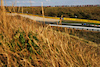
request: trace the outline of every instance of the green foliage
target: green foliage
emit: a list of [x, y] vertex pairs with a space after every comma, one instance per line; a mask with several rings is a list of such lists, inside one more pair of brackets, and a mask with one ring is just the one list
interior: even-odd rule
[[20, 33], [19, 40], [20, 42], [24, 47], [25, 43], [25, 39], [23, 33]]
[[39, 41], [36, 36], [33, 36], [33, 38], [37, 41]]
[[[27, 50], [31, 53], [35, 53], [32, 47], [33, 46], [36, 51], [39, 55], [42, 53], [38, 45], [37, 46], [34, 42], [35, 39], [37, 42], [39, 41], [36, 36], [38, 35], [36, 34], [34, 34], [31, 32], [30, 31], [28, 35], [29, 39], [27, 39], [25, 32], [20, 32], [20, 30], [19, 30], [14, 34], [12, 42], [11, 40], [9, 44], [8, 44], [11, 50], [11, 51], [15, 52], [15, 47], [17, 50], [18, 51], [22, 51], [22, 49], [27, 48]], [[16, 46], [15, 42], [17, 41], [17, 44], [18, 48], [16, 48], [15, 44]], [[1, 46], [1, 42], [0, 44]], [[31, 47], [31, 45], [32, 45], [32, 46]]]
[[4, 36], [1, 34], [0, 33], [0, 37], [3, 41]]
[[91, 17], [92, 16], [88, 14], [84, 17], [86, 17], [86, 19], [90, 19]]
[[20, 45], [19, 44], [18, 42], [17, 44], [20, 49], [19, 48], [20, 52], [22, 49]]
[[57, 15], [53, 12], [48, 12], [48, 16], [52, 16]]
[[28, 42], [27, 45], [27, 49], [30, 53], [34, 53], [33, 52], [32, 48]]
[[31, 43], [34, 48], [37, 52], [39, 54], [41, 54], [39, 46], [34, 43], [33, 39], [34, 39], [38, 42], [39, 41], [36, 36], [36, 34], [33, 36], [31, 32], [28, 34], [28, 36], [30, 39], [27, 44], [28, 50], [33, 53], [33, 51], [29, 43]]
[[58, 17], [62, 17], [60, 16], [65, 14], [65, 13], [61, 11], [59, 11], [57, 15]]

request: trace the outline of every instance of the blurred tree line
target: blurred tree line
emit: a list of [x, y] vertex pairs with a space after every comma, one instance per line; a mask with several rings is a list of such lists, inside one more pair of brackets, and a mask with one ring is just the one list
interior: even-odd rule
[[[100, 22], [100, 7], [44, 7], [44, 12], [45, 16], [51, 16], [55, 17], [55, 16], [57, 17], [61, 17], [62, 14], [64, 17], [76, 18], [74, 17], [77, 16], [77, 18], [84, 19], [97, 20], [99, 20]], [[23, 7], [23, 13], [35, 14], [42, 15], [42, 11], [41, 7]], [[8, 7], [10, 8], [6, 7], [6, 10], [9, 11], [9, 9], [13, 12], [22, 12], [22, 7], [18, 8], [20, 7]]]

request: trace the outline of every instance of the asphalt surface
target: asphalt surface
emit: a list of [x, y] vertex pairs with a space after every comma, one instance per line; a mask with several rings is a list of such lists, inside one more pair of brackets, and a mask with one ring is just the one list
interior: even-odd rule
[[21, 14], [13, 13], [8, 13], [8, 15], [13, 15], [11, 16], [19, 15], [26, 18], [32, 19], [32, 20], [44, 22], [44, 21], [47, 22], [57, 22], [61, 20], [49, 18], [44, 18], [44, 19], [43, 21], [43, 17], [36, 16], [28, 15]]
[[[13, 13], [8, 13], [8, 15], [13, 15], [11, 16], [19, 15], [26, 18], [32, 19], [32, 20], [44, 22], [45, 19], [46, 24], [50, 24], [48, 25], [53, 26], [63, 27], [72, 28], [79, 29], [84, 30], [82, 29], [86, 30], [95, 31], [100, 31], [100, 28], [90, 27], [83, 27], [82, 24], [78, 23], [62, 23], [62, 25], [57, 25], [57, 22], [61, 21], [57, 19], [48, 18], [44, 18], [44, 19], [43, 21], [43, 17], [36, 16], [28, 15], [21, 14]], [[58, 24], [59, 24], [59, 23], [58, 22]]]

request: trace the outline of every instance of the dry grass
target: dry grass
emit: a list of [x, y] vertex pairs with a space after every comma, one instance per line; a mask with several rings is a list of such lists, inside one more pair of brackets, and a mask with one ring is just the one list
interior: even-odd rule
[[[87, 67], [95, 67], [93, 66], [99, 67], [100, 65], [100, 48], [99, 46], [95, 46], [91, 44], [89, 44], [81, 40], [70, 36], [68, 32], [66, 30], [66, 32], [64, 35], [62, 32], [54, 30], [50, 27], [48, 25], [44, 25], [37, 22], [35, 22], [29, 19], [20, 17], [21, 16], [14, 16], [16, 17], [10, 16], [6, 16], [6, 14], [1, 13], [3, 12], [1, 9], [0, 16], [0, 66], [3, 67], [7, 66], [8, 67]], [[5, 22], [6, 26], [4, 28], [4, 24]], [[96, 43], [95, 45], [97, 45]]]
[[95, 31], [83, 30], [75, 29], [69, 28], [71, 29], [67, 28], [57, 27], [53, 27], [52, 26], [53, 30], [57, 30], [58, 32], [58, 30], [62, 32], [66, 32], [66, 31], [71, 35], [84, 39], [98, 44], [99, 46], [100, 44], [100, 32], [99, 31]]

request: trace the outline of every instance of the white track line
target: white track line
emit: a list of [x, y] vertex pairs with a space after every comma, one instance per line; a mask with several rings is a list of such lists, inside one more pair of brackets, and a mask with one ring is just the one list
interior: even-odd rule
[[49, 24], [50, 26], [54, 26], [63, 27], [72, 28], [79, 29], [83, 30], [81, 29], [87, 30], [96, 31], [100, 31], [100, 28], [88, 27], [75, 26], [65, 25], [59, 25], [53, 24]]

